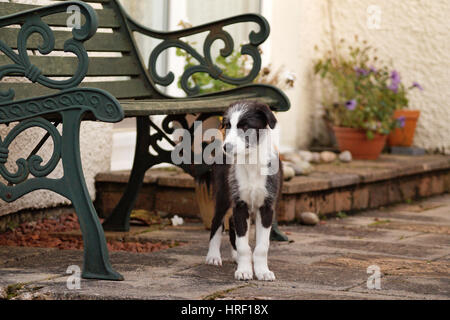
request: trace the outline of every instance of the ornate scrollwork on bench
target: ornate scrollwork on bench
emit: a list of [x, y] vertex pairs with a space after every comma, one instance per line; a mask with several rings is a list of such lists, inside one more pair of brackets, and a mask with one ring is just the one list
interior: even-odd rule
[[[180, 141], [175, 141], [169, 136], [174, 133], [177, 128], [189, 131], [189, 136], [193, 137], [195, 128], [194, 123], [190, 124], [182, 113], [181, 115], [168, 115], [163, 119], [160, 127], [151, 120], [149, 121], [150, 127], [154, 129], [154, 133], [150, 134], [149, 145], [157, 153], [157, 157], [152, 158], [159, 163], [173, 163], [172, 158], [172, 150], [166, 150], [159, 145], [159, 142], [165, 140], [174, 148]], [[183, 164], [179, 165], [182, 169], [193, 176], [203, 171], [207, 170], [207, 166], [203, 164], [195, 166], [191, 163], [189, 164]], [[196, 115], [194, 121], [204, 121], [213, 116], [218, 116], [214, 113], [203, 113]], [[202, 149], [205, 148], [208, 143], [202, 140]], [[192, 149], [191, 158], [194, 162], [195, 155]]]
[[[65, 1], [67, 2], [56, 4], [51, 6], [34, 9], [0, 18], [0, 28], [16, 24], [22, 25], [17, 38], [17, 43], [18, 53], [16, 53], [0, 39], [0, 51], [4, 54], [11, 60], [12, 64], [0, 66], [0, 80], [7, 75], [22, 75], [31, 81], [53, 89], [65, 89], [75, 87], [84, 79], [88, 69], [88, 56], [83, 43], [94, 35], [98, 25], [96, 13], [90, 6], [78, 1]], [[59, 13], [64, 13], [71, 6], [77, 6], [80, 10], [80, 14], [84, 15], [86, 21], [82, 27], [72, 29], [73, 38], [66, 40], [64, 44], [64, 51], [74, 53], [78, 59], [78, 67], [74, 74], [71, 78], [64, 80], [55, 80], [44, 76], [39, 68], [31, 64], [27, 50], [27, 42], [30, 36], [34, 34], [39, 34], [44, 42], [38, 48], [39, 52], [44, 55], [51, 53], [54, 49], [55, 43], [55, 37], [53, 32], [49, 26], [40, 19], [46, 16]], [[7, 91], [0, 91], [0, 102], [12, 101], [14, 97], [14, 91], [10, 89]]]
[[[61, 148], [61, 136], [55, 126], [50, 122], [42, 118], [35, 118], [22, 121], [10, 131], [3, 141], [0, 137], [0, 175], [11, 184], [18, 184], [26, 180], [30, 173], [35, 177], [45, 177], [53, 171], [61, 158], [60, 152]], [[12, 173], [7, 169], [5, 165], [8, 159], [9, 147], [15, 138], [24, 131], [34, 127], [38, 127], [44, 129], [51, 137], [53, 141], [53, 154], [46, 164], [42, 166], [43, 159], [37, 155], [32, 155], [26, 159], [21, 158], [16, 161], [17, 167], [18, 168], [16, 172]]]
[[117, 122], [124, 118], [123, 111], [118, 101], [108, 93], [99, 89], [91, 88], [72, 88], [56, 94], [37, 98], [33, 98], [7, 103], [0, 104], [0, 123], [7, 123], [47, 114], [56, 113], [71, 109], [83, 109], [92, 112], [96, 119], [107, 122]]
[[[154, 83], [166, 86], [170, 85], [175, 79], [173, 72], [169, 72], [166, 76], [162, 76], [157, 73], [156, 62], [161, 53], [167, 49], [172, 47], [176, 47], [186, 51], [190, 55], [197, 60], [199, 64], [188, 68], [184, 71], [181, 77], [181, 88], [190, 96], [198, 94], [199, 90], [198, 86], [189, 87], [188, 80], [194, 74], [199, 72], [208, 73], [212, 78], [217, 79], [230, 84], [237, 85], [248, 84], [257, 77], [261, 67], [261, 56], [257, 46], [265, 41], [269, 34], [269, 25], [263, 17], [255, 14], [245, 14], [239, 16], [214, 22], [193, 28], [172, 32], [157, 32], [144, 27], [140, 25], [128, 17], [131, 30], [137, 32], [156, 38], [163, 39], [161, 43], [153, 49], [150, 56], [148, 71]], [[211, 56], [211, 48], [213, 43], [217, 40], [223, 40], [224, 46], [220, 51], [221, 57], [226, 57], [232, 54], [234, 49], [234, 43], [231, 35], [222, 28], [235, 23], [252, 22], [258, 24], [259, 28], [258, 32], [251, 31], [249, 35], [249, 43], [242, 46], [240, 54], [252, 56], [253, 64], [252, 68], [246, 76], [241, 78], [234, 78], [226, 75], [214, 62]], [[209, 32], [203, 44], [203, 56], [188, 43], [180, 39], [195, 34], [203, 32]]]

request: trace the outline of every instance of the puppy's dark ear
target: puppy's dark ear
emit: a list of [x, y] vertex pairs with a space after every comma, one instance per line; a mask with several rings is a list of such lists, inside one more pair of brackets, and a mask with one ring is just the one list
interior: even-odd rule
[[270, 128], [273, 130], [277, 122], [277, 120], [274, 115], [269, 106], [265, 104], [259, 103], [257, 105], [258, 111], [262, 113], [265, 117]]

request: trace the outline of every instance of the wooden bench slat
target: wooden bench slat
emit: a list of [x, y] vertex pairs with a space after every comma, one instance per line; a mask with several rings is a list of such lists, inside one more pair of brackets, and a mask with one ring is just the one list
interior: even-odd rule
[[[129, 52], [131, 49], [131, 45], [125, 35], [120, 33], [100, 33], [98, 32], [90, 39], [84, 43], [85, 47], [87, 51], [108, 52]], [[17, 38], [20, 29], [16, 28], [2, 28], [0, 31], [0, 38], [5, 44], [13, 49], [17, 49]], [[62, 31], [58, 30], [54, 31], [55, 41], [55, 50], [64, 50], [64, 42], [68, 39], [72, 38], [72, 34], [71, 31]], [[42, 39], [39, 35], [35, 34], [28, 39], [27, 48], [35, 50], [42, 44]]]
[[[131, 57], [91, 57], [89, 60], [89, 67], [87, 76], [125, 76], [140, 75], [140, 69], [135, 60]], [[43, 75], [50, 76], [72, 76], [75, 72], [78, 65], [78, 59], [75, 57], [49, 56], [30, 56], [30, 62], [41, 70]], [[8, 57], [4, 56], [0, 56], [0, 65], [6, 65], [12, 63]]]
[[[132, 80], [114, 81], [86, 82], [81, 83], [79, 87], [86, 87], [103, 89], [119, 99], [142, 98], [150, 97], [151, 91], [147, 88], [145, 86], [143, 81], [139, 79], [130, 79]], [[0, 90], [4, 91], [10, 88], [15, 90], [15, 100], [42, 96], [58, 92], [58, 90], [47, 88], [39, 84], [27, 83], [16, 83], [0, 82]]]
[[[115, 28], [120, 27], [120, 24], [113, 9], [103, 9], [101, 10], [95, 10], [98, 16], [99, 23], [98, 27], [109, 28]], [[35, 8], [42, 7], [42, 5], [32, 5], [20, 3], [0, 2], [0, 12], [2, 16], [10, 15], [11, 14], [17, 13]], [[54, 14], [43, 18], [43, 21], [51, 26], [55, 26], [66, 27], [69, 14], [65, 13], [60, 13], [58, 14]], [[82, 24], [84, 21], [84, 16], [82, 16]]]
[[213, 112], [222, 112], [227, 109], [232, 102], [240, 99], [253, 100], [257, 100], [270, 106], [276, 106], [277, 102], [276, 100], [270, 97], [260, 97], [250, 94], [240, 94], [238, 95], [231, 95], [223, 97], [209, 97], [186, 99], [168, 99], [162, 100], [158, 99], [131, 101], [120, 101], [125, 113], [125, 117], [130, 117], [167, 114], [183, 114]]

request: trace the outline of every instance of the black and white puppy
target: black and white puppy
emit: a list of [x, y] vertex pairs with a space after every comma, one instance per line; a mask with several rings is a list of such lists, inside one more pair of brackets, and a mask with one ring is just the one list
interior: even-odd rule
[[[279, 198], [282, 181], [282, 170], [277, 148], [274, 145], [274, 131], [277, 121], [273, 113], [267, 105], [253, 101], [239, 101], [230, 105], [223, 118], [222, 124], [225, 134], [222, 146], [228, 160], [225, 164], [217, 164], [213, 165], [214, 187], [216, 199], [215, 215], [212, 223], [208, 254], [205, 263], [215, 265], [222, 265], [220, 248], [224, 217], [228, 209], [232, 206], [233, 214], [229, 221], [229, 232], [232, 249], [232, 256], [237, 263], [237, 268], [235, 272], [235, 279], [242, 280], [249, 280], [253, 278], [253, 271], [258, 280], [274, 281], [276, 276], [269, 270], [267, 261], [272, 221]], [[253, 254], [249, 245], [249, 232], [251, 216], [255, 217], [256, 231], [256, 244]]]

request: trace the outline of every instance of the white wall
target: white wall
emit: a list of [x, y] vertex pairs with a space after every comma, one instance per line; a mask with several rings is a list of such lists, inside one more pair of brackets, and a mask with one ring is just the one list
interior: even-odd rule
[[[450, 154], [450, 38], [450, 1], [444, 0], [402, 0], [398, 1], [382, 0], [375, 1], [371, 0], [352, 1], [348, 0], [330, 1], [332, 15], [333, 27], [336, 39], [343, 37], [347, 39], [352, 39], [354, 34], [358, 34], [361, 39], [366, 39], [369, 43], [378, 48], [380, 58], [388, 62], [392, 61], [393, 66], [400, 72], [402, 79], [406, 85], [410, 85], [413, 81], [417, 81], [425, 88], [423, 92], [416, 90], [412, 91], [410, 97], [410, 108], [422, 110], [414, 141], [415, 145], [431, 150], [440, 150]], [[380, 28], [378, 29], [367, 23], [371, 15], [367, 12], [369, 5], [377, 5], [380, 11]], [[330, 27], [325, 34], [325, 38], [329, 39]]]
[[[356, 33], [379, 50], [379, 58], [391, 63], [400, 73], [405, 84], [409, 85], [416, 80], [425, 88], [423, 92], [416, 90], [410, 93], [410, 108], [422, 110], [413, 144], [433, 151], [438, 150], [450, 154], [450, 40], [450, 2], [445, 0], [400, 0], [396, 1], [384, 0], [363, 0], [359, 1], [349, 0], [285, 0], [281, 1], [265, 0], [271, 2], [272, 10], [271, 21], [271, 61], [284, 66], [297, 74], [296, 88], [288, 93], [292, 103], [292, 108], [288, 113], [279, 115], [283, 128], [289, 128], [289, 133], [282, 133], [282, 144], [291, 147], [307, 147], [314, 137], [321, 139], [325, 137], [325, 129], [317, 111], [320, 107], [320, 87], [311, 72], [313, 58], [317, 56], [313, 49], [315, 44], [325, 50], [331, 48], [331, 39], [332, 33], [337, 41], [341, 38], [351, 41]], [[373, 15], [368, 8], [377, 5], [381, 12], [379, 28], [370, 23]], [[292, 127], [297, 128], [293, 134]]]

